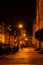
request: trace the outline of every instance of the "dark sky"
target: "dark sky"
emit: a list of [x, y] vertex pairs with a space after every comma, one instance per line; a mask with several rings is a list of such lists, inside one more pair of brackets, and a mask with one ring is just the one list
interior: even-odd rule
[[35, 2], [36, 4], [35, 0], [28, 0], [28, 2], [14, 2], [2, 3], [0, 5], [0, 22], [5, 22], [3, 23], [8, 24], [14, 25], [18, 24], [21, 20], [24, 25], [25, 25], [26, 29], [31, 30], [32, 29], [32, 25], [33, 21], [32, 23], [33, 19], [35, 19], [35, 4], [36, 6]]

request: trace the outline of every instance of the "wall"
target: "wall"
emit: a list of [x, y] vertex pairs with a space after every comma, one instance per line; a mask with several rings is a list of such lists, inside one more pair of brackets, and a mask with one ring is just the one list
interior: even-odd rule
[[[39, 40], [38, 41], [35, 37], [35, 32], [38, 31], [38, 30], [43, 28], [43, 0], [36, 0], [36, 23], [33, 23], [33, 35], [32, 40], [33, 44], [37, 47], [39, 47]], [[41, 48], [43, 48], [43, 42], [40, 42], [41, 44]]]

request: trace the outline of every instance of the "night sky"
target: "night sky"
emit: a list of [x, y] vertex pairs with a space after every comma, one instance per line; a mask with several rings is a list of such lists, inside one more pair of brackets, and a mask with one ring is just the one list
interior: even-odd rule
[[9, 24], [16, 28], [16, 25], [21, 22], [22, 23], [24, 24], [26, 29], [31, 32], [32, 30], [33, 19], [35, 19], [35, 8], [36, 10], [35, 6], [36, 8], [36, 4], [35, 0], [28, 0], [28, 2], [15, 2], [1, 3], [0, 6], [0, 23], [4, 22], [6, 25], [10, 25]]

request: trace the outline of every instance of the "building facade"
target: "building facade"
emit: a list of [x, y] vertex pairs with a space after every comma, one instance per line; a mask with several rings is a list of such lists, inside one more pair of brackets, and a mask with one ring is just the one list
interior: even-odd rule
[[14, 44], [14, 35], [9, 35], [9, 33], [6, 27], [2, 25], [0, 25], [0, 43], [7, 44], [15, 45]]
[[32, 42], [35, 46], [39, 48], [39, 44], [41, 44], [41, 48], [43, 48], [43, 42], [42, 42], [35, 38], [35, 32], [38, 31], [38, 30], [43, 28], [43, 0], [36, 0], [36, 23], [33, 23], [33, 33]]

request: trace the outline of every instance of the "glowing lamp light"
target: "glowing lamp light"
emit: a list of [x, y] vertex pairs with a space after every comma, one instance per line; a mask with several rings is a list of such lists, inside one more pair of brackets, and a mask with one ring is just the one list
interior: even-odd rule
[[17, 41], [15, 38], [15, 43]]
[[22, 28], [24, 26], [21, 24], [20, 23], [19, 28]]
[[24, 38], [26, 35], [27, 34], [23, 34]]
[[27, 41], [27, 38], [24, 39]]

